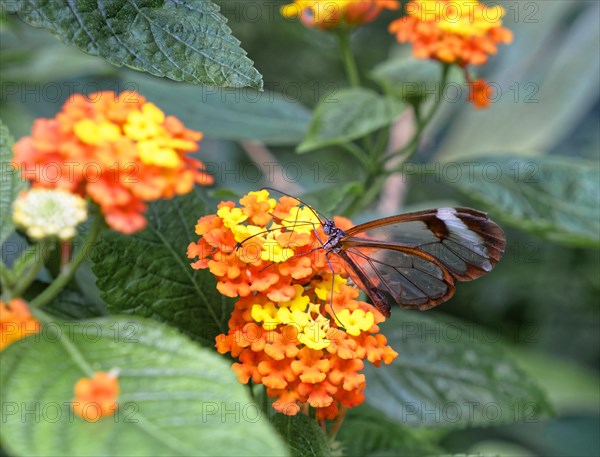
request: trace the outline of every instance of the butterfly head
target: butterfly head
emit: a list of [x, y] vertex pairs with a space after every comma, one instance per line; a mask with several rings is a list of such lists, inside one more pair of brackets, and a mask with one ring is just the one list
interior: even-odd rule
[[329, 236], [333, 234], [337, 228], [333, 220], [326, 220], [323, 225], [323, 230], [326, 235]]

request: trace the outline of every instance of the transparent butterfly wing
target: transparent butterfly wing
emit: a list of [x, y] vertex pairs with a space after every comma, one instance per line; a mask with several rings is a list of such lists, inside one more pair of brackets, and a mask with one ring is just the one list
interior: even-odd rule
[[454, 294], [454, 280], [465, 281], [472, 280], [492, 270], [504, 251], [505, 239], [502, 230], [482, 212], [465, 208], [440, 208], [381, 219], [356, 226], [346, 231], [346, 235], [342, 240], [342, 248], [339, 254], [346, 264], [351, 277], [371, 298], [376, 306], [387, 316], [393, 302], [408, 308], [428, 309], [447, 300]]

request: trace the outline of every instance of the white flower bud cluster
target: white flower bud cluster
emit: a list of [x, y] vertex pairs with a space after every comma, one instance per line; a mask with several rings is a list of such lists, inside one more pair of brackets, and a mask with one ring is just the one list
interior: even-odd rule
[[34, 188], [21, 193], [13, 204], [13, 219], [16, 225], [24, 229], [29, 237], [36, 239], [52, 237], [57, 237], [62, 240], [67, 240], [75, 237], [77, 225], [86, 220], [88, 214], [86, 201], [79, 196], [63, 190]]

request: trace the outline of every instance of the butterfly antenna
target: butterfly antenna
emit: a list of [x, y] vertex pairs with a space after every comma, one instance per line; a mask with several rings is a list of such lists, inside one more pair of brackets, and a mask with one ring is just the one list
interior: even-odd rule
[[263, 187], [262, 190], [264, 190], [276, 192], [282, 195], [287, 196], [296, 200], [303, 205], [310, 209], [313, 213], [318, 218], [322, 225], [323, 225], [323, 220], [326, 221], [330, 220], [326, 217], [326, 216], [315, 209], [310, 205], [306, 203], [302, 200], [299, 198], [279, 190], [274, 188], [268, 187]]
[[[279, 194], [287, 196], [294, 199], [311, 210], [319, 220], [323, 226], [323, 220], [328, 221], [329, 219], [323, 214], [319, 212], [299, 198], [274, 188], [268, 187], [264, 187], [261, 189], [265, 190], [279, 193]], [[338, 318], [333, 305], [333, 298], [335, 283], [335, 271], [328, 258], [328, 254], [326, 254], [326, 261], [332, 273], [332, 285], [330, 302], [330, 306], [334, 319], [339, 325], [341, 329], [345, 330], [342, 323], [339, 318]], [[315, 228], [313, 227], [315, 235], [320, 243], [324, 246], [324, 242], [320, 238]]]
[[[240, 242], [237, 242], [235, 248], [236, 250], [242, 247], [245, 243], [251, 239], [264, 234], [279, 230], [281, 230], [281, 226], [276, 228], [266, 229], [260, 232], [253, 235], [249, 236]], [[313, 222], [305, 221], [298, 221], [294, 223], [294, 226], [311, 225], [314, 227], [315, 224]]]

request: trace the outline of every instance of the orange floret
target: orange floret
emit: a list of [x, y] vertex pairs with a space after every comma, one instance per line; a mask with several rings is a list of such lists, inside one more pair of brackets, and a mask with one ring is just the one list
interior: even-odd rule
[[469, 90], [468, 101], [473, 103], [474, 107], [478, 109], [484, 109], [489, 107], [491, 103], [491, 99], [493, 92], [493, 88], [482, 79], [478, 79], [476, 80], [468, 82], [469, 86]]
[[95, 422], [103, 418], [111, 415], [115, 413], [118, 407], [117, 400], [120, 390], [118, 380], [116, 375], [112, 373], [102, 372], [95, 372], [92, 378], [82, 378], [78, 380], [74, 387], [74, 399], [72, 403], [72, 408], [75, 413], [86, 421]]
[[41, 324], [30, 313], [26, 302], [19, 298], [12, 299], [6, 304], [0, 300], [0, 351], [4, 349], [9, 345], [18, 340], [25, 338], [30, 335], [38, 333], [41, 328]]

